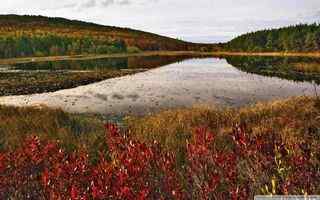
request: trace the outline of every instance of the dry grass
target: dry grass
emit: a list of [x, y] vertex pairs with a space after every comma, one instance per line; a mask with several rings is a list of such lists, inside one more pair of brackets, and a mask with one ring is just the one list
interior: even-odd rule
[[60, 143], [69, 150], [72, 150], [81, 146], [87, 148], [93, 147], [100, 137], [104, 137], [104, 129], [102, 121], [97, 116], [87, 116], [68, 114], [60, 110], [44, 108], [20, 108], [0, 106], [0, 149], [15, 148], [21, 144], [28, 135], [36, 135], [44, 139], [59, 140]]
[[306, 73], [314, 73], [319, 74], [320, 72], [320, 67], [319, 63], [297, 63], [294, 65], [294, 69], [299, 72]]
[[[194, 128], [205, 127], [209, 129], [220, 136], [221, 146], [225, 145], [228, 141], [223, 139], [226, 134], [230, 134], [237, 123], [245, 126], [249, 134], [256, 135], [267, 132], [280, 134], [288, 143], [294, 143], [301, 138], [305, 137], [305, 134], [311, 134], [316, 136], [320, 139], [320, 104], [319, 100], [309, 97], [297, 97], [286, 100], [281, 100], [268, 103], [262, 103], [238, 109], [220, 109], [214, 108], [198, 107], [191, 109], [182, 109], [165, 111], [151, 116], [141, 117], [127, 117], [125, 121], [129, 134], [134, 134], [135, 137], [142, 141], [150, 142], [157, 140], [167, 148], [179, 150], [192, 136]], [[105, 144], [100, 140], [104, 135], [103, 121], [96, 116], [80, 115], [68, 114], [60, 110], [54, 110], [46, 108], [26, 108], [0, 107], [0, 149], [18, 147], [27, 135], [36, 134], [41, 138], [58, 140], [70, 150], [83, 146], [93, 152]]]
[[236, 124], [241, 124], [246, 126], [250, 133], [255, 135], [266, 131], [271, 133], [274, 132], [280, 134], [284, 137], [293, 142], [307, 133], [314, 134], [318, 134], [320, 140], [320, 111], [319, 100], [309, 97], [297, 97], [286, 100], [280, 100], [268, 103], [261, 103], [251, 106], [238, 109], [224, 109], [204, 108], [182, 109], [163, 112], [155, 115], [142, 118], [128, 117], [126, 120], [130, 131], [136, 135], [140, 140], [149, 141], [157, 140], [169, 148], [178, 148], [183, 144], [191, 137], [194, 127], [205, 126], [222, 137], [226, 134], [230, 133]]

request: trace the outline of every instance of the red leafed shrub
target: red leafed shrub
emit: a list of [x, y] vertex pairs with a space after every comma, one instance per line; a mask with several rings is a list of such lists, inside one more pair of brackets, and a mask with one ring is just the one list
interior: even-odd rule
[[67, 154], [54, 143], [42, 142], [36, 137], [29, 138], [22, 147], [12, 152], [6, 152], [0, 155], [0, 199], [5, 199], [11, 197], [19, 198], [72, 199], [179, 199], [183, 199], [183, 193], [179, 181], [175, 166], [175, 154], [162, 151], [160, 145], [156, 143], [149, 145], [135, 141], [120, 134], [118, 128], [110, 124], [106, 126], [107, 130], [106, 137], [110, 155], [110, 159], [106, 159], [102, 154], [97, 164], [90, 164], [88, 156], [85, 152], [76, 152], [71, 154]]
[[[186, 144], [183, 164], [179, 164], [176, 153], [165, 149], [156, 141], [150, 144], [140, 142], [122, 132], [114, 125], [108, 124], [105, 138], [108, 150], [108, 155], [101, 152], [97, 162], [92, 163], [87, 153], [80, 150], [69, 154], [59, 147], [58, 143], [46, 141], [41, 141], [36, 137], [31, 137], [25, 140], [25, 144], [18, 149], [0, 153], [0, 199], [107, 199], [246, 199], [251, 198], [256, 194], [315, 194], [319, 192], [320, 175], [319, 152], [314, 150], [319, 148], [318, 143], [308, 143], [308, 139], [292, 144], [286, 143], [279, 135], [271, 133], [256, 135], [247, 134], [244, 127], [236, 127], [230, 135], [218, 136], [202, 128], [196, 130], [191, 140]], [[220, 147], [221, 139], [230, 141], [228, 147]]]

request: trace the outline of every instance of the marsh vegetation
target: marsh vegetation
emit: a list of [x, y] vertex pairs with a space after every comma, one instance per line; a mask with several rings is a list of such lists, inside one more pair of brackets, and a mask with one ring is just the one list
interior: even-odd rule
[[82, 197], [101, 199], [117, 199], [113, 194], [119, 194], [121, 198], [132, 199], [140, 198], [147, 199], [167, 198], [174, 199], [240, 198], [246, 199], [258, 194], [308, 194], [319, 193], [320, 170], [319, 151], [320, 146], [319, 129], [320, 102], [315, 98], [301, 97], [283, 101], [279, 101], [238, 109], [215, 109], [201, 108], [173, 110], [142, 118], [127, 118], [125, 129], [119, 130], [115, 125], [106, 124], [106, 133], [100, 122], [90, 118], [85, 118], [46, 108], [18, 108], [1, 107], [0, 117], [1, 121], [0, 132], [2, 137], [0, 159], [0, 194], [2, 198], [23, 198], [27, 196], [37, 198], [68, 198], [75, 199]]

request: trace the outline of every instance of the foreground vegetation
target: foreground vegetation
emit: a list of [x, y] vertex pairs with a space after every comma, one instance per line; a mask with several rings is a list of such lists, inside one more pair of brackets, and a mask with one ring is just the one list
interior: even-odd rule
[[142, 118], [130, 118], [126, 120], [127, 128], [120, 130], [114, 125], [106, 124], [106, 134], [98, 121], [67, 114], [58, 110], [26, 108], [13, 108], [1, 107], [0, 128], [2, 149], [0, 155], [0, 190], [1, 198], [23, 198], [27, 197], [41, 199], [77, 199], [81, 198], [110, 199], [245, 199], [252, 198], [254, 194], [318, 194], [320, 190], [320, 137], [319, 133], [320, 121], [320, 104], [318, 99], [306, 97], [301, 97], [238, 109], [229, 109], [199, 108], [168, 111]]

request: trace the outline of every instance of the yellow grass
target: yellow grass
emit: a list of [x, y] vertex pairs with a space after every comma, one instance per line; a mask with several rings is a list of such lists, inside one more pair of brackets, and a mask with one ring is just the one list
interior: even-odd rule
[[320, 67], [319, 63], [295, 63], [294, 68], [297, 71], [304, 73], [320, 73]]
[[296, 137], [300, 137], [305, 133], [309, 131], [320, 132], [320, 103], [316, 98], [306, 97], [297, 97], [286, 100], [282, 100], [266, 103], [259, 103], [255, 105], [237, 109], [222, 109], [201, 107], [190, 109], [182, 109], [166, 111], [154, 115], [141, 118], [129, 117], [126, 120], [130, 131], [135, 134], [137, 138], [147, 141], [157, 140], [169, 148], [178, 148], [190, 138], [195, 127], [206, 127], [216, 134], [222, 136], [231, 132], [233, 127], [237, 124], [244, 124], [252, 134], [258, 134], [265, 131], [274, 132], [280, 134], [288, 139], [288, 141], [292, 140]]

